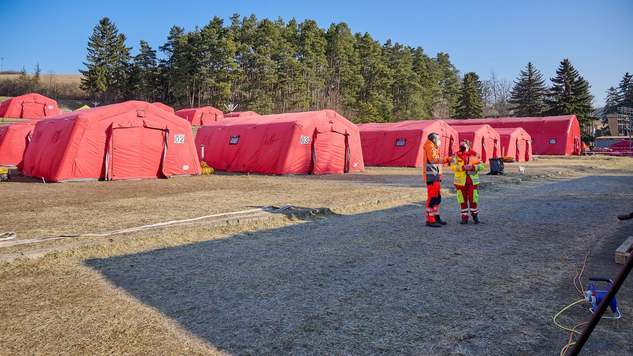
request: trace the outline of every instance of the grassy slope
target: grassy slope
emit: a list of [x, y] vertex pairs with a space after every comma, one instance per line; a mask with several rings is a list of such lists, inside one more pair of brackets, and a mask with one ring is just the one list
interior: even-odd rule
[[[79, 84], [83, 76], [80, 74], [41, 74], [41, 83], [48, 83], [52, 81], [58, 84], [64, 84], [68, 83], [72, 84], [75, 83]], [[18, 79], [20, 75], [18, 74], [0, 74], [0, 80], [8, 79], [11, 80]]]

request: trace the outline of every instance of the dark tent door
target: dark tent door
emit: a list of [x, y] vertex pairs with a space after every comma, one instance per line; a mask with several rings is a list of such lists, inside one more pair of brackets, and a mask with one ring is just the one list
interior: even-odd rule
[[204, 111], [201, 113], [200, 120], [200, 125], [204, 125], [212, 122], [218, 121], [218, 115], [214, 112], [208, 111]]
[[22, 118], [40, 118], [46, 116], [46, 106], [44, 103], [32, 102], [22, 102], [22, 112], [20, 116]]
[[110, 164], [111, 170], [110, 180], [153, 178], [165, 177], [162, 171], [163, 161], [166, 148], [166, 131], [144, 127], [128, 127], [126, 128], [116, 128], [112, 130], [112, 139], [111, 160]]
[[330, 174], [347, 172], [349, 170], [347, 166], [349, 160], [346, 158], [348, 150], [346, 135], [335, 132], [319, 132], [316, 136], [313, 145], [313, 174]]

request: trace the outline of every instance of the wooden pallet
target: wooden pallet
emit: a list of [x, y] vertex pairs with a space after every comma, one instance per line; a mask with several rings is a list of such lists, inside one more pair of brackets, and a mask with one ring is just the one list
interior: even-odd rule
[[615, 262], [619, 264], [624, 264], [631, 254], [633, 250], [633, 236], [631, 236], [616, 250], [615, 255]]

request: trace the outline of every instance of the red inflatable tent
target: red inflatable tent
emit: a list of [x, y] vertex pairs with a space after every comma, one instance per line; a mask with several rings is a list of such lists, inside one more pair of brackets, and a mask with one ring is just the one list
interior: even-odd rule
[[462, 120], [446, 120], [451, 126], [468, 125], [475, 125], [488, 124], [494, 128], [511, 128], [522, 127], [532, 138], [532, 149], [534, 154], [551, 155], [579, 155], [581, 151], [581, 142], [580, 127], [577, 119], [575, 115], [569, 115], [567, 116], [537, 117], [519, 118], [470, 119]]
[[153, 102], [152, 105], [154, 105], [172, 114], [176, 113], [175, 112], [173, 108], [167, 105], [160, 102]]
[[490, 125], [484, 124], [486, 125], [475, 125], [453, 126], [454, 129], [458, 132], [459, 140], [468, 139], [472, 144], [472, 148], [475, 152], [479, 153], [483, 162], [486, 163], [491, 158], [499, 157], [501, 152], [499, 147], [500, 145], [500, 138], [498, 133]]
[[424, 120], [422, 121], [407, 121], [395, 123], [371, 123], [358, 125], [361, 134], [363, 155], [366, 165], [410, 167], [420, 167], [424, 166], [423, 147], [429, 134], [436, 131], [440, 136], [441, 143], [440, 154], [443, 158], [452, 155], [458, 148], [458, 132], [441, 120]]
[[33, 133], [33, 137], [18, 168], [24, 174], [52, 181], [89, 180], [96, 179], [113, 180], [168, 177], [184, 175], [201, 174], [201, 169], [195, 150], [192, 131], [189, 123], [147, 102], [130, 101], [123, 103], [82, 110], [61, 115], [55, 118], [42, 120], [38, 122]]
[[174, 114], [189, 121], [191, 125], [198, 126], [209, 124], [213, 122], [221, 120], [223, 117], [223, 112], [217, 109], [210, 106], [205, 107], [184, 109], [176, 111]]
[[497, 128], [496, 130], [500, 137], [501, 147], [501, 152], [502, 156], [512, 157], [518, 162], [532, 160], [532, 146], [531, 144], [532, 138], [524, 129], [520, 128]]
[[228, 114], [225, 114], [224, 118], [246, 117], [244, 116], [259, 116], [259, 114], [255, 112], [251, 111], [243, 111], [241, 112], [232, 112]]
[[41, 118], [55, 116], [61, 114], [56, 101], [54, 100], [35, 93], [34, 93], [24, 95], [11, 98], [5, 101], [0, 104], [0, 117], [9, 118]]
[[40, 119], [28, 119], [8, 125], [0, 127], [0, 165], [17, 165], [22, 159], [27, 146], [36, 123], [40, 121]]
[[610, 152], [606, 154], [608, 155], [613, 156], [630, 156], [632, 155], [631, 148], [633, 148], [633, 144], [628, 140], [622, 140], [624, 141], [620, 141], [613, 144], [608, 147], [614, 152]]
[[[223, 120], [200, 127], [196, 135], [196, 147], [201, 158], [214, 169], [236, 172], [246, 172], [281, 175], [286, 174], [321, 174], [342, 173], [364, 170], [358, 127], [331, 109], [320, 111], [244, 117], [239, 120]], [[201, 153], [204, 145], [204, 155]]]

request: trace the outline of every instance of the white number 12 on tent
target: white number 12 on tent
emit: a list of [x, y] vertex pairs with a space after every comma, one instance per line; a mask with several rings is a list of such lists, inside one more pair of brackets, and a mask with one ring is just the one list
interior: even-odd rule
[[178, 134], [174, 136], [174, 143], [178, 144], [181, 143], [185, 143], [185, 135], [183, 134]]

